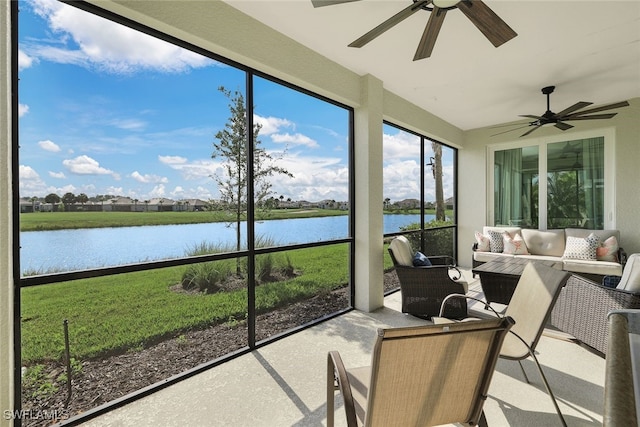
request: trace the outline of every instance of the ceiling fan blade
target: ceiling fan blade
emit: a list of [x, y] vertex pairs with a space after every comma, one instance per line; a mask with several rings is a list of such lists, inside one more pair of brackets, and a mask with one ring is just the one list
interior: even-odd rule
[[414, 57], [414, 61], [430, 57], [443, 22], [446, 15], [446, 10], [439, 8], [434, 4], [434, 8], [431, 13]]
[[358, 0], [311, 0], [312, 4], [314, 8], [326, 6], [339, 4], [357, 1], [360, 1]]
[[525, 122], [518, 122], [514, 123], [502, 124], [498, 125], [490, 126], [487, 128], [493, 129], [506, 127], [513, 126], [517, 126], [522, 125], [529, 126], [530, 124], [528, 123], [531, 123], [527, 121]]
[[616, 103], [607, 105], [599, 107], [591, 108], [591, 109], [578, 112], [572, 115], [573, 116], [588, 114], [596, 112], [619, 108], [629, 106], [629, 103], [626, 101]]
[[519, 117], [525, 117], [539, 120], [543, 120], [543, 117], [534, 115], [519, 115]]
[[462, 0], [456, 5], [489, 40], [495, 47], [497, 47], [517, 36], [517, 33], [486, 5], [480, 0]]
[[569, 114], [593, 104], [594, 103], [588, 102], [579, 102], [575, 104], [556, 114], [557, 117], [561, 117]]
[[494, 134], [490, 135], [491, 137], [499, 135], [510, 132], [522, 129], [531, 126], [528, 124], [524, 125], [517, 128], [504, 131]]
[[414, 3], [404, 9], [362, 36], [348, 45], [350, 47], [361, 47], [368, 43], [383, 33], [402, 21], [421, 9], [424, 6], [432, 2], [432, 0], [422, 0]]
[[557, 122], [554, 126], [557, 128], [563, 130], [561, 131], [565, 131], [574, 127], [572, 125], [561, 122]]
[[576, 120], [581, 120], [602, 119], [609, 119], [618, 114], [616, 113], [611, 113], [607, 114], [600, 114], [584, 116], [580, 115], [574, 116], [567, 116], [562, 118], [563, 121]]
[[521, 137], [527, 136], [528, 135], [534, 131], [541, 127], [541, 125], [540, 125], [533, 127], [533, 128], [521, 135]]

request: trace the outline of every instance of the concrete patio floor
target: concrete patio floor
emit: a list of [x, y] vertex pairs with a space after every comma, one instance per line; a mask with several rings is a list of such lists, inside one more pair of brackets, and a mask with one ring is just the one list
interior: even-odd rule
[[[339, 350], [347, 367], [369, 365], [376, 328], [425, 324], [424, 320], [402, 314], [400, 310], [400, 292], [385, 297], [385, 307], [371, 313], [353, 311], [254, 351], [82, 424], [88, 427], [123, 426], [322, 426], [326, 425], [326, 407], [325, 388], [327, 351]], [[548, 333], [543, 335], [537, 349], [537, 354], [569, 426], [602, 426], [602, 420], [605, 367], [605, 360], [576, 344]], [[491, 386], [489, 397], [484, 407], [489, 426], [552, 426], [561, 425], [550, 399], [546, 392], [532, 360], [525, 360], [523, 364], [532, 384], [526, 384], [516, 361], [499, 360]], [[343, 407], [338, 403], [336, 413], [336, 426], [346, 426]], [[469, 286], [473, 296], [481, 296], [480, 284], [476, 281]]]

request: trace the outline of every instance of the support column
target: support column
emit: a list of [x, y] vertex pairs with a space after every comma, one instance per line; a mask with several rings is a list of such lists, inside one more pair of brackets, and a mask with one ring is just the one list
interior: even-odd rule
[[12, 252], [12, 172], [12, 144], [11, 131], [12, 127], [11, 60], [11, 9], [13, 2], [5, 1], [0, 3], [0, 68], [0, 144], [0, 426], [4, 427], [13, 425], [13, 421], [4, 415], [13, 412], [14, 406], [14, 349], [13, 324], [14, 310], [13, 305]]
[[355, 144], [354, 150], [355, 162], [355, 278], [355, 309], [370, 312], [384, 305], [383, 289], [383, 191], [382, 166], [383, 92], [383, 82], [369, 74], [361, 78], [361, 106], [355, 110], [354, 118]]

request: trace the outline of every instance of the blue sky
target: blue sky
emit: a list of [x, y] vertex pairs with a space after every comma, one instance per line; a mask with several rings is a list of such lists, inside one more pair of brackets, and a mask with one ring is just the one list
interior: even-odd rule
[[[22, 0], [19, 15], [20, 193], [22, 197], [44, 196], [50, 193], [107, 194], [127, 196], [141, 200], [163, 197], [179, 200], [188, 198], [215, 199], [219, 197], [213, 177], [222, 173], [220, 159], [212, 159], [214, 136], [225, 124], [229, 116], [228, 101], [217, 87], [223, 86], [232, 91], [244, 89], [245, 73], [234, 68], [53, 0]], [[343, 109], [258, 77], [254, 83], [254, 120], [262, 125], [259, 138], [262, 144], [294, 178], [279, 176], [272, 179], [274, 196], [311, 201], [330, 199], [341, 201], [348, 199], [348, 112]], [[384, 192], [392, 201], [418, 197], [419, 147], [414, 136], [385, 125], [384, 154]], [[445, 197], [452, 195], [451, 150], [445, 150]], [[430, 180], [427, 184], [427, 201], [433, 192]]]

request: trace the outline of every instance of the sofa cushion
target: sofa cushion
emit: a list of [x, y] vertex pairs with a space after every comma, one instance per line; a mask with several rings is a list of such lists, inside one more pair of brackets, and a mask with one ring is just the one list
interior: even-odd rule
[[565, 250], [565, 235], [564, 230], [544, 230], [522, 229], [521, 233], [524, 241], [530, 254], [536, 255], [553, 256], [562, 257]]
[[507, 232], [512, 236], [515, 236], [516, 233], [520, 233], [522, 229], [520, 228], [522, 227], [504, 226], [484, 226], [483, 229], [483, 234], [488, 236], [489, 235], [489, 231], [496, 231], [500, 233]]
[[622, 275], [622, 268], [621, 264], [614, 262], [589, 260], [569, 259], [563, 259], [563, 270], [571, 272], [593, 274], [605, 276], [608, 275]]
[[511, 258], [515, 255], [501, 253], [485, 252], [479, 252], [475, 251], [477, 252], [473, 252], [473, 257], [475, 261], [482, 262], [487, 262], [492, 261], [499, 258]]
[[603, 241], [601, 241], [596, 251], [596, 256], [597, 260], [603, 261], [607, 261], [618, 262], [618, 254], [619, 246], [617, 240], [615, 236], [611, 236]]
[[565, 250], [563, 256], [564, 259], [594, 260], [596, 260], [596, 251], [599, 245], [599, 239], [595, 234], [591, 233], [590, 235], [584, 238], [571, 236], [567, 236]]
[[520, 255], [528, 254], [527, 248], [522, 237], [519, 232], [513, 237], [508, 233], [506, 231], [503, 235], [503, 253], [507, 254]]
[[490, 252], [490, 238], [487, 236], [477, 231], [474, 234], [477, 245], [477, 246], [476, 250], [482, 252]]
[[394, 258], [399, 265], [406, 266], [413, 266], [413, 256], [410, 244], [407, 238], [403, 236], [398, 236], [392, 240], [389, 248], [393, 253]]
[[566, 228], [564, 231], [566, 236], [585, 238], [593, 233], [598, 237], [601, 242], [603, 242], [611, 236], [615, 236], [617, 241], [620, 242], [620, 235], [619, 230], [598, 230], [586, 229], [570, 228]]
[[503, 233], [495, 230], [490, 230], [488, 231], [490, 243], [490, 252], [495, 253], [499, 253], [503, 252]]
[[632, 292], [640, 292], [640, 254], [636, 253], [629, 256], [625, 265], [619, 285], [618, 284], [617, 289], [621, 289]]
[[517, 255], [514, 257], [518, 258], [530, 260], [535, 261], [543, 261], [552, 263], [556, 263], [553, 266], [554, 268], [563, 269], [563, 261], [561, 257], [552, 256], [536, 255], [527, 254], [525, 255]]

